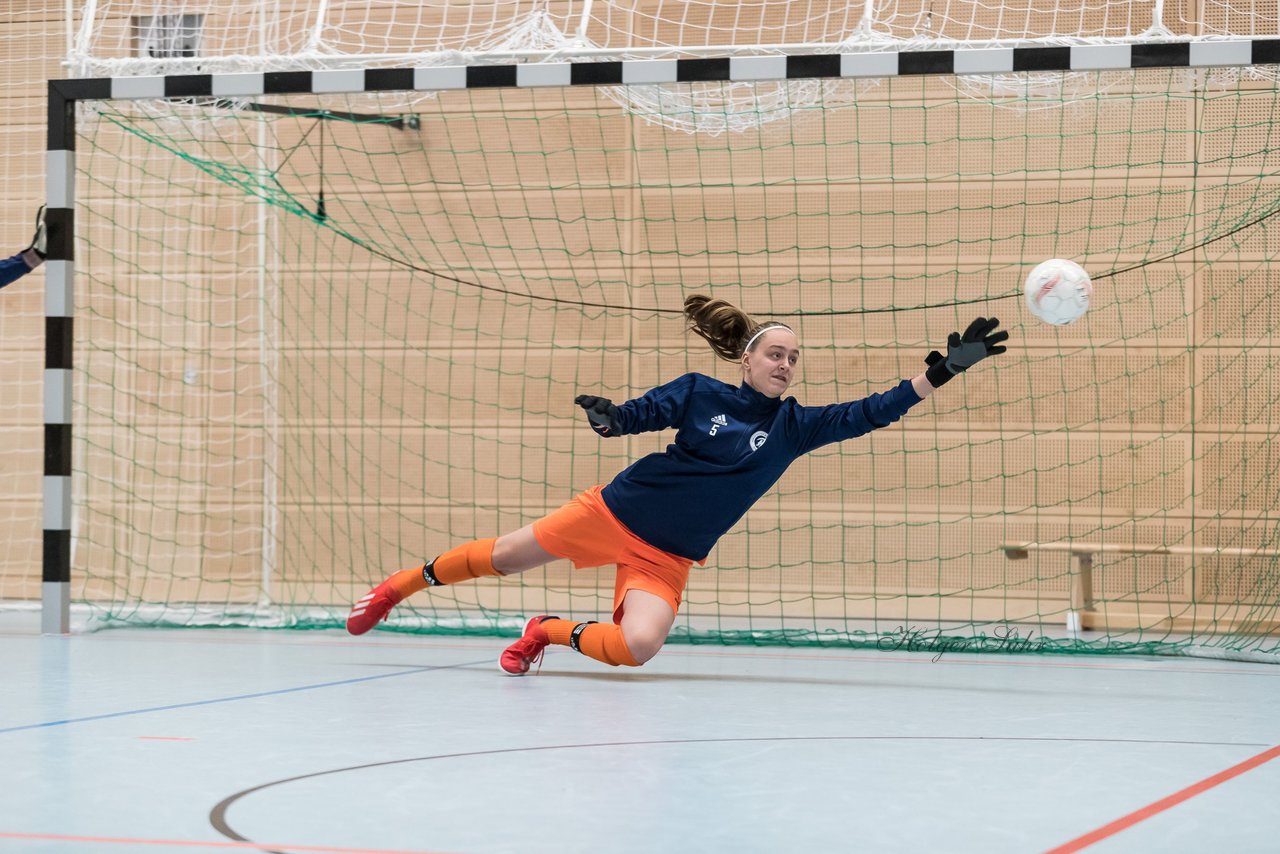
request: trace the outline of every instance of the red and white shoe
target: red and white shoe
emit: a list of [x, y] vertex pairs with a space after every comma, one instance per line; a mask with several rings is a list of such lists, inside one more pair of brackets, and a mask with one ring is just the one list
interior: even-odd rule
[[546, 647], [551, 643], [546, 631], [540, 626], [543, 621], [558, 618], [548, 615], [533, 617], [525, 627], [522, 637], [506, 649], [500, 657], [499, 664], [502, 671], [511, 676], [524, 676], [533, 664], [540, 663]]
[[346, 624], [347, 631], [354, 636], [366, 633], [379, 622], [386, 619], [392, 608], [404, 598], [391, 584], [389, 579], [378, 585], [353, 605]]

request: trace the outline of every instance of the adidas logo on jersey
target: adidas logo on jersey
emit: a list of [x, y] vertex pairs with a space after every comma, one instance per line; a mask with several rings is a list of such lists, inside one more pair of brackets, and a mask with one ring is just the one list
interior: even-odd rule
[[728, 420], [724, 414], [720, 414], [711, 418], [712, 426], [708, 435], [715, 436], [719, 428], [728, 425]]

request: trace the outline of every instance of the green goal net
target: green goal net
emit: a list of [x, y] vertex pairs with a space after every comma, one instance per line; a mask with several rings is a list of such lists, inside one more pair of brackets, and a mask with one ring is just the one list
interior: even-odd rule
[[[1275, 449], [1280, 359], [1273, 214], [1280, 208], [1280, 126], [1273, 83], [1215, 69], [1158, 69], [1006, 76], [977, 82], [955, 77], [331, 94], [86, 102], [77, 125], [77, 288], [73, 591], [103, 622], [340, 627], [353, 600], [386, 575], [470, 539], [515, 531], [673, 439], [669, 433], [600, 441], [571, 402], [579, 392], [625, 400], [690, 370], [737, 383], [737, 372], [686, 331], [678, 311], [686, 294], [705, 292], [796, 328], [804, 350], [794, 394], [805, 405], [854, 400], [921, 372], [924, 355], [977, 315], [996, 315], [1011, 332], [1010, 351], [946, 387], [893, 427], [803, 457], [693, 573], [673, 637], [690, 641], [865, 645], [894, 649], [1216, 653], [1274, 658], [1280, 650], [1280, 456]], [[613, 574], [556, 563], [524, 575], [422, 593], [395, 611], [387, 627], [423, 632], [512, 633], [537, 612], [596, 618], [611, 609]], [[1093, 307], [1077, 324], [1051, 328], [1026, 312], [1020, 283], [1034, 264], [1053, 256], [1078, 260], [1094, 278]]]

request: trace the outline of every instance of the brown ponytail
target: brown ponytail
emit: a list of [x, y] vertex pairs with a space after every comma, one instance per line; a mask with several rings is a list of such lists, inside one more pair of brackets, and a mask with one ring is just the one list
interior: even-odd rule
[[684, 304], [684, 313], [690, 324], [690, 330], [708, 342], [717, 356], [728, 361], [739, 361], [743, 355], [745, 346], [761, 330], [773, 327], [791, 328], [779, 322], [771, 321], [760, 324], [744, 312], [726, 301], [695, 293], [686, 298]]

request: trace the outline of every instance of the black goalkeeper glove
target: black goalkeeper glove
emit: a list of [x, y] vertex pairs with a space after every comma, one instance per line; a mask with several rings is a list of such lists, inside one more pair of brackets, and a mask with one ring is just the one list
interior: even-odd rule
[[24, 253], [33, 253], [42, 262], [47, 256], [47, 229], [45, 221], [45, 206], [41, 205], [37, 213], [35, 230], [30, 245], [23, 250]]
[[602, 436], [611, 436], [617, 434], [617, 407], [607, 398], [585, 395], [580, 395], [575, 398], [575, 403], [584, 409], [591, 425], [592, 429]]
[[1009, 338], [1008, 331], [995, 331], [999, 323], [998, 319], [979, 317], [973, 321], [962, 335], [958, 332], [952, 332], [948, 338], [948, 351], [946, 357], [934, 349], [925, 358], [927, 366], [926, 377], [934, 388], [938, 388], [957, 374], [968, 369], [986, 357], [1006, 352], [1006, 347], [1000, 344]]

